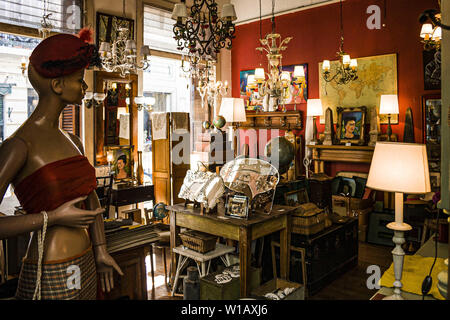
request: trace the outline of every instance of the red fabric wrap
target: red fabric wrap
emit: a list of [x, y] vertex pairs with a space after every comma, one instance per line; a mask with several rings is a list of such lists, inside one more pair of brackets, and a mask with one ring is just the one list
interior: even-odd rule
[[58, 34], [44, 39], [33, 51], [29, 59], [37, 73], [46, 78], [55, 78], [71, 74], [77, 71], [88, 67], [95, 49], [96, 48], [75, 35], [67, 34]]
[[15, 193], [23, 209], [28, 213], [39, 213], [42, 211], [50, 211], [71, 200], [90, 194], [97, 186], [95, 171], [94, 167], [90, 164], [86, 157], [79, 155], [50, 163], [42, 167], [21, 181], [15, 188]]

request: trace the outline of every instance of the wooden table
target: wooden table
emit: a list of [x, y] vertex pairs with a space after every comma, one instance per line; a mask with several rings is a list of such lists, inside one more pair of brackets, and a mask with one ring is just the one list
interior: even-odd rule
[[176, 257], [172, 250], [182, 243], [178, 235], [181, 227], [187, 228], [211, 234], [228, 239], [239, 241], [240, 277], [240, 293], [241, 297], [246, 297], [250, 294], [249, 289], [249, 274], [251, 258], [251, 241], [278, 231], [280, 231], [280, 274], [281, 278], [287, 278], [289, 257], [287, 248], [290, 248], [290, 213], [294, 212], [296, 208], [284, 206], [274, 205], [271, 214], [267, 214], [259, 213], [251, 214], [248, 220], [226, 217], [220, 217], [216, 215], [201, 215], [199, 209], [187, 208], [182, 204], [167, 207], [171, 211], [170, 216], [171, 234], [172, 270], [176, 270]]
[[314, 173], [324, 173], [324, 162], [342, 162], [363, 163], [370, 164], [373, 156], [374, 147], [368, 146], [356, 146], [334, 145], [308, 145], [306, 146], [312, 150], [312, 159], [314, 163]]

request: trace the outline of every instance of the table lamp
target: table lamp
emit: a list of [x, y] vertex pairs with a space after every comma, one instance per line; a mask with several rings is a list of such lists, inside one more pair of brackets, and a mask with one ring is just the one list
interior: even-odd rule
[[313, 139], [310, 143], [314, 145], [318, 143], [317, 136], [316, 116], [322, 116], [323, 114], [321, 99], [308, 99], [307, 102], [307, 116], [312, 116], [313, 118]]
[[424, 194], [431, 191], [426, 148], [425, 145], [408, 143], [381, 142], [377, 142], [375, 148], [366, 186], [372, 189], [395, 193], [395, 221], [387, 225], [388, 228], [394, 231], [393, 241], [396, 246], [392, 252], [393, 256], [394, 270], [395, 279], [394, 286], [394, 295], [384, 298], [390, 300], [402, 300], [401, 291], [402, 286], [401, 281], [404, 257], [405, 253], [401, 246], [405, 241], [404, 232], [412, 229], [411, 226], [403, 222], [403, 193], [414, 194]]
[[229, 128], [230, 132], [230, 136], [233, 142], [234, 156], [236, 156], [237, 146], [237, 140], [234, 136], [233, 128], [237, 122], [246, 122], [245, 104], [243, 98], [228, 98], [224, 97], [222, 100], [219, 115], [223, 116], [228, 124], [229, 122], [230, 124]]
[[392, 133], [391, 124], [390, 122], [391, 114], [398, 114], [399, 112], [398, 98], [397, 95], [381, 95], [380, 102], [380, 114], [387, 114], [388, 116], [388, 122], [387, 137], [388, 135], [387, 141], [391, 141], [391, 137]]

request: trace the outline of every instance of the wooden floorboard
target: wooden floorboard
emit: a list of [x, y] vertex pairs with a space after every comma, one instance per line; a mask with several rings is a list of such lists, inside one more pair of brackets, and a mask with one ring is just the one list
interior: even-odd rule
[[[378, 265], [382, 273], [388, 269], [392, 262], [392, 247], [370, 244], [363, 242], [359, 242], [358, 265], [346, 271], [340, 276], [313, 296], [308, 297], [309, 300], [369, 300], [376, 290], [370, 290], [367, 288], [366, 281], [369, 276], [366, 271], [368, 266], [373, 265]], [[160, 300], [175, 300], [182, 299], [182, 297], [171, 297], [169, 292], [164, 285], [156, 287], [155, 299]], [[155, 277], [164, 275], [164, 269], [162, 261], [162, 255], [159, 250], [155, 250]], [[170, 265], [169, 255], [167, 255], [167, 266]], [[151, 291], [149, 291], [149, 297], [151, 297]]]

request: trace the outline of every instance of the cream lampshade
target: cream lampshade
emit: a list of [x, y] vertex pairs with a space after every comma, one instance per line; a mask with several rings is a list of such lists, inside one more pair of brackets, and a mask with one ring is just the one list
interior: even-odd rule
[[399, 112], [399, 108], [398, 99], [397, 95], [381, 95], [380, 102], [380, 114], [398, 114]]
[[321, 99], [308, 99], [307, 102], [307, 116], [312, 116], [313, 118], [313, 139], [310, 144], [317, 144], [318, 142], [317, 137], [317, 133], [316, 116], [322, 116], [323, 114]]
[[377, 142], [375, 148], [366, 186], [372, 189], [390, 192], [395, 192], [395, 222], [390, 223], [386, 226], [394, 232], [393, 242], [396, 244], [396, 248], [392, 251], [394, 258], [394, 272], [396, 281], [394, 283], [394, 294], [385, 299], [403, 299], [401, 296], [401, 277], [402, 273], [404, 252], [401, 246], [405, 241], [403, 232], [411, 230], [411, 226], [403, 222], [403, 193], [422, 194], [431, 192], [427, 154], [425, 145], [406, 143], [384, 142]]
[[304, 68], [303, 66], [295, 66], [294, 69], [293, 76], [294, 78], [305, 77]]
[[[231, 124], [229, 127], [229, 138], [232, 142], [234, 157], [237, 153], [237, 145], [238, 137], [234, 134], [233, 126], [235, 122], [246, 122], [246, 117], [244, 100], [240, 98], [226, 98], [226, 97], [222, 99], [219, 115], [223, 116], [227, 122]], [[235, 130], [237, 131], [237, 135], [239, 134], [239, 130]]]
[[381, 95], [380, 102], [380, 114], [386, 114], [388, 115], [388, 119], [387, 140], [391, 141], [392, 132], [390, 120], [391, 116], [391, 114], [398, 114], [399, 112], [398, 98], [397, 95]]
[[265, 72], [263, 68], [256, 68], [255, 71], [254, 78], [256, 81], [260, 81], [265, 79]]
[[307, 102], [307, 116], [321, 116], [323, 115], [323, 111], [322, 106], [321, 99], [308, 99]]
[[432, 24], [428, 23], [427, 24], [423, 24], [421, 29], [420, 36], [421, 37], [428, 40], [431, 37], [433, 33], [433, 28]]
[[222, 98], [222, 101], [220, 109], [219, 115], [223, 116], [228, 123], [239, 122], [245, 122], [246, 120], [245, 107], [244, 100], [240, 98]]

